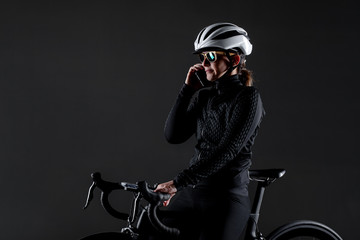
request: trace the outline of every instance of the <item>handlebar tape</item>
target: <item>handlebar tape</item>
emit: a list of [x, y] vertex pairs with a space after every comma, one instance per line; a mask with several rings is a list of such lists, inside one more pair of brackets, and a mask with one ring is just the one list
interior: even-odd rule
[[101, 203], [104, 209], [112, 216], [119, 219], [123, 220], [127, 220], [129, 217], [129, 215], [125, 213], [120, 212], [114, 209], [110, 204], [108, 199], [109, 193], [107, 192], [102, 192], [101, 195]]
[[157, 211], [158, 207], [161, 203], [160, 203], [157, 205], [150, 204], [149, 210], [148, 212], [148, 216], [151, 223], [158, 231], [168, 234], [172, 236], [178, 237], [180, 234], [180, 233], [179, 229], [175, 228], [172, 228], [165, 225], [160, 221], [157, 215]]
[[102, 191], [100, 199], [102, 205], [105, 210], [112, 216], [119, 219], [123, 220], [127, 220], [129, 216], [128, 214], [120, 212], [114, 209], [110, 204], [108, 198], [109, 194], [114, 190], [123, 188], [118, 183], [114, 183], [105, 181], [101, 178], [101, 174], [97, 172], [94, 173], [90, 175], [93, 179], [93, 183], [89, 190], [87, 202], [85, 206], [86, 207], [87, 207], [92, 198], [94, 188], [97, 187]]
[[180, 232], [177, 228], [172, 228], [165, 225], [160, 221], [157, 215], [157, 210], [159, 205], [160, 205], [165, 201], [169, 199], [171, 195], [169, 194], [162, 193], [158, 192], [156, 193], [150, 190], [149, 189], [147, 183], [144, 181], [142, 181], [137, 183], [140, 191], [143, 196], [150, 204], [150, 206], [148, 212], [148, 216], [151, 223], [158, 231], [168, 234], [172, 236], [179, 236]]

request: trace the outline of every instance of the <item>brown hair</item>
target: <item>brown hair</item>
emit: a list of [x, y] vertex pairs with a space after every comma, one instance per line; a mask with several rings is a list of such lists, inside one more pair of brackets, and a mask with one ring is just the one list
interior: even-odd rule
[[[247, 69], [245, 62], [246, 64], [245, 56], [240, 49], [240, 53], [236, 52], [239, 54], [240, 58], [240, 62], [241, 62], [238, 67], [237, 67], [240, 79], [242, 84], [246, 86], [253, 86], [254, 79], [253, 78], [253, 73], [252, 71]], [[230, 57], [229, 58], [230, 60]]]
[[251, 70], [246, 69], [245, 67], [241, 67], [240, 70], [240, 79], [242, 83], [246, 86], [253, 86], [253, 82], [254, 82], [253, 78], [253, 74]]

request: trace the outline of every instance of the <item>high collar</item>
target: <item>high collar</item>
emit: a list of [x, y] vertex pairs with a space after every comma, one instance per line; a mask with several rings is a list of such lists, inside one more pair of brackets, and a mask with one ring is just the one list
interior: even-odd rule
[[221, 89], [229, 87], [236, 85], [242, 85], [238, 74], [237, 74], [222, 78], [221, 78], [215, 81], [213, 87], [216, 89]]

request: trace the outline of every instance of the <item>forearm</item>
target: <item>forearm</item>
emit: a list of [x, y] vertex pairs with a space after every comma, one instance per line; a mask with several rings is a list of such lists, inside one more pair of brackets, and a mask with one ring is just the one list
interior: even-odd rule
[[181, 143], [185, 141], [194, 133], [196, 125], [196, 120], [193, 112], [189, 108], [190, 102], [195, 91], [192, 87], [184, 84], [178, 96], [176, 101], [169, 114], [166, 122], [164, 132], [165, 132], [165, 136], [168, 142], [173, 143]]

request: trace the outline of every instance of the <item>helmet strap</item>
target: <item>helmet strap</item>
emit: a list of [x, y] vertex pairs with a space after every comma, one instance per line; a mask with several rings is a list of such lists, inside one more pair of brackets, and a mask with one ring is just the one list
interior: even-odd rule
[[240, 54], [240, 60], [238, 64], [234, 66], [233, 65], [233, 61], [230, 55], [229, 51], [226, 51], [226, 55], [230, 62], [230, 66], [227, 71], [224, 75], [228, 75], [232, 73], [231, 72], [239, 66], [243, 66], [242, 65], [245, 61], [245, 56], [244, 54]]
[[230, 62], [230, 66], [226, 71], [218, 80], [225, 78], [231, 74], [233, 70], [237, 68], [240, 64], [240, 67], [244, 61], [245, 63], [245, 56], [244, 54], [240, 54], [240, 60], [238, 64], [234, 66], [233, 65], [233, 61], [230, 55], [229, 51], [226, 51], [226, 55]]

